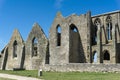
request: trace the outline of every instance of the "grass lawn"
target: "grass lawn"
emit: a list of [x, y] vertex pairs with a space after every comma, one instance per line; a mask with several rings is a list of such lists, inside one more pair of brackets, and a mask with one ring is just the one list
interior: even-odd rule
[[26, 71], [0, 71], [0, 73], [14, 74], [17, 75], [25, 76], [32, 77], [40, 78], [46, 80], [120, 80], [120, 73], [99, 73], [91, 72], [93, 73], [87, 72], [82, 72], [84, 73], [78, 72], [43, 72], [43, 76], [42, 77], [38, 77], [38, 71], [36, 70], [29, 71], [25, 70]]
[[0, 80], [14, 80], [14, 79], [2, 78], [0, 76]]

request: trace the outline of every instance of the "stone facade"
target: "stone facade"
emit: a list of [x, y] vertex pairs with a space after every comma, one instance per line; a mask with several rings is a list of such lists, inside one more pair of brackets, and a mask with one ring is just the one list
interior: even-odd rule
[[9, 70], [14, 69], [23, 69], [24, 62], [25, 56], [25, 51], [24, 53], [25, 49], [24, 42], [18, 30], [15, 29], [9, 43], [8, 44], [4, 49], [4, 50], [1, 57], [3, 57], [1, 65], [1, 69], [5, 69]]
[[57, 71], [62, 72], [112, 72], [116, 73], [120, 72], [120, 64], [97, 64], [83, 63], [76, 63], [78, 64], [74, 63], [70, 63], [72, 64], [62, 65], [48, 65], [48, 64], [43, 67], [43, 70], [46, 71], [53, 71], [54, 72], [56, 71], [59, 72]]
[[[50, 64], [60, 64], [77, 63], [85, 63], [87, 60], [86, 54], [87, 52], [87, 47], [88, 43], [87, 42], [87, 38], [88, 36], [82, 33], [85, 33], [87, 34], [88, 23], [90, 25], [89, 23], [90, 13], [85, 14], [78, 16], [74, 14], [66, 18], [65, 18], [59, 13], [58, 12], [57, 16], [54, 21], [51, 28], [50, 29], [50, 36], [49, 41], [50, 45], [49, 50], [50, 48]], [[59, 33], [59, 28], [61, 28], [61, 33]], [[56, 45], [59, 43], [61, 45]], [[59, 36], [60, 40], [58, 38]]]
[[[32, 70], [42, 68], [49, 71], [50, 71], [51, 68], [53, 71], [60, 71], [65, 69], [69, 71], [72, 69], [72, 71], [78, 71], [82, 69], [84, 70], [82, 71], [88, 71], [93, 69], [93, 67], [94, 67], [100, 71], [99, 69], [104, 67], [104, 70], [107, 70], [107, 66], [111, 66], [109, 70], [112, 68], [116, 68], [119, 72], [119, 64], [115, 67], [113, 67], [117, 64], [115, 63], [120, 63], [120, 32], [119, 28], [120, 24], [120, 11], [117, 11], [98, 15], [94, 16], [91, 16], [91, 12], [90, 11], [85, 14], [79, 15], [73, 14], [67, 17], [63, 17], [61, 13], [59, 11], [57, 14], [50, 29], [49, 39], [48, 40], [40, 26], [36, 23], [34, 24], [32, 29], [27, 39], [28, 40], [24, 42], [22, 38], [17, 30], [15, 30], [12, 37], [10, 41], [6, 46], [1, 52], [0, 59], [0, 63], [1, 69], [7, 69], [5, 70], [14, 69], [23, 69]], [[87, 68], [86, 69], [86, 70], [83, 69]]]
[[19, 30], [15, 30], [10, 41], [6, 47], [2, 50], [0, 60], [0, 65], [2, 70], [10, 70], [21, 69], [34, 70], [39, 69], [39, 66], [44, 65], [46, 60], [46, 54], [47, 50], [48, 40], [45, 35], [43, 31], [40, 26], [36, 23], [33, 26], [33, 28], [28, 37], [27, 41], [25, 43], [23, 40], [19, 32], [17, 31]]
[[[120, 22], [119, 24], [120, 18], [120, 11], [117, 11], [113, 12], [102, 14], [95, 16], [91, 16], [91, 13], [89, 12], [85, 14], [78, 16], [74, 14], [70, 16], [66, 17], [63, 17], [59, 12], [57, 15], [50, 29], [50, 36], [49, 40], [50, 46], [50, 64], [53, 65], [60, 64], [58, 65], [73, 63], [119, 63], [120, 61], [120, 54], [119, 47], [120, 37], [119, 39], [120, 33], [119, 28]], [[61, 32], [59, 32], [59, 27], [61, 28]], [[59, 43], [61, 45], [56, 45]], [[60, 37], [60, 41], [59, 39]]]
[[[98, 63], [120, 63], [120, 53], [119, 49], [120, 45], [119, 46], [120, 42], [120, 36], [119, 32], [120, 33], [119, 29], [120, 23], [119, 24], [120, 20], [120, 12], [118, 11], [114, 12], [112, 12], [108, 13], [95, 16], [92, 17], [92, 22], [93, 22], [91, 31], [92, 33], [92, 54], [93, 56], [95, 51], [96, 52], [98, 53], [97, 60], [98, 58]], [[96, 42], [94, 38], [95, 36], [97, 39], [97, 40]], [[96, 29], [95, 31], [95, 27], [99, 27], [101, 28], [96, 28]], [[97, 43], [95, 45], [94, 41], [95, 42]]]
[[25, 51], [26, 55], [25, 56], [25, 63], [26, 69], [31, 69], [29, 70], [34, 69], [39, 69], [39, 68], [40, 65], [44, 65], [45, 64], [46, 54], [47, 47], [48, 43], [47, 39], [42, 30], [38, 24], [34, 24], [33, 28], [28, 37], [26, 43]]

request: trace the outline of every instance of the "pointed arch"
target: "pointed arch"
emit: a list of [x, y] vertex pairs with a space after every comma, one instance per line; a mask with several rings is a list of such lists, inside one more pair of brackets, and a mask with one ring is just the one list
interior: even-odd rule
[[106, 26], [107, 31], [106, 29], [107, 34], [107, 38], [108, 40], [112, 40], [112, 18], [109, 14], [106, 18], [106, 22], [107, 28]]
[[56, 28], [57, 36], [57, 46], [61, 46], [61, 26], [58, 24]]
[[98, 27], [101, 26], [101, 22], [100, 18], [96, 18], [94, 22], [94, 33], [93, 42], [95, 46], [97, 43], [97, 35]]
[[78, 32], [78, 31], [77, 27], [73, 24], [70, 25], [70, 30], [74, 32]]
[[93, 52], [93, 63], [97, 63], [97, 56], [98, 54], [96, 50], [94, 51]]
[[34, 38], [33, 43], [35, 44], [39, 43], [38, 42], [37, 38]]
[[106, 60], [110, 60], [110, 55], [108, 51], [109, 50], [104, 50], [103, 53], [103, 59]]
[[116, 33], [115, 31], [116, 35], [115, 33], [116, 38], [115, 36], [117, 43], [120, 43], [120, 30], [118, 24], [115, 25], [115, 29]]
[[15, 40], [13, 44], [13, 58], [16, 58], [17, 56], [17, 52], [18, 44], [16, 40]]
[[32, 41], [32, 57], [35, 56], [39, 55], [38, 54], [38, 40], [35, 36]]
[[85, 58], [82, 45], [81, 41], [80, 34], [76, 25], [75, 24], [71, 24], [70, 26], [69, 24], [69, 45], [70, 43], [69, 48], [69, 63], [84, 63], [85, 59]]
[[101, 25], [101, 22], [100, 18], [96, 18], [94, 22], [95, 27], [96, 26]]
[[106, 23], [108, 23], [112, 22], [112, 18], [109, 14], [106, 18]]

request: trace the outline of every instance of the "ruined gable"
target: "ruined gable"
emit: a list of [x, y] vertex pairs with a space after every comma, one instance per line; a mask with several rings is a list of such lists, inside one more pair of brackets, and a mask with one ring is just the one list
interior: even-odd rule
[[[50, 64], [59, 64], [63, 65], [61, 64], [76, 63], [85, 63], [87, 58], [87, 46], [91, 44], [87, 44], [88, 40], [89, 37], [87, 36], [87, 32], [89, 29], [88, 30], [90, 23], [89, 25], [88, 18], [90, 18], [92, 16], [88, 14], [90, 13], [79, 15], [81, 16], [74, 15], [76, 14], [72, 15], [71, 15], [67, 17], [63, 17], [61, 14], [61, 13], [58, 12], [50, 29], [50, 36], [49, 40], [50, 46], [49, 45], [50, 51]], [[86, 44], [84, 44], [85, 42]], [[84, 33], [86, 34], [83, 34]]]
[[39, 69], [39, 66], [41, 66], [45, 64], [45, 60], [47, 47], [48, 43], [47, 38], [44, 33], [42, 29], [39, 25], [40, 24], [35, 23], [33, 26], [33, 27], [30, 33], [26, 42], [26, 51], [25, 62], [26, 64], [25, 65], [26, 69]]
[[103, 68], [106, 70], [111, 71], [118, 70], [119, 72], [119, 64], [117, 64], [117, 68], [115, 64], [115, 63], [120, 63], [120, 22], [120, 11], [115, 11], [117, 12], [112, 12], [98, 15], [91, 17], [91, 13], [89, 11], [85, 14], [79, 15], [73, 14], [69, 16], [65, 17], [64, 18], [60, 12], [58, 12], [55, 18], [51, 27], [50, 26], [49, 42], [42, 29], [37, 23], [34, 24], [32, 29], [28, 36], [27, 40], [24, 44], [24, 42], [18, 30], [15, 30], [10, 40], [10, 41], [2, 51], [0, 55], [0, 63], [1, 69], [11, 70], [14, 69], [22, 69], [24, 68], [28, 70], [35, 70], [41, 68], [45, 70], [54, 71], [104, 71]]
[[1, 66], [3, 66], [2, 69], [12, 70], [15, 69], [23, 69], [24, 61], [25, 52], [24, 51], [25, 49], [24, 42], [18, 30], [16, 29], [15, 29], [11, 38], [10, 41], [5, 49], [4, 53], [3, 64], [5, 64]]

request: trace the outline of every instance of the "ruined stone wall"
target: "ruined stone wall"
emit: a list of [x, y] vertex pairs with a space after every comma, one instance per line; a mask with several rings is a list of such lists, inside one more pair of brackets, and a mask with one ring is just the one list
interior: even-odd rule
[[[80, 35], [76, 32], [71, 32], [73, 33], [69, 36], [71, 36], [70, 41], [71, 44], [70, 44], [72, 47], [70, 49], [69, 55], [70, 53], [69, 58], [69, 62], [73, 63], [77, 62], [75, 63], [80, 63], [78, 62], [82, 61], [82, 59], [80, 55], [79, 48], [80, 50], [79, 43], [79, 37]], [[81, 59], [81, 60], [80, 61], [80, 59]]]
[[[23, 56], [26, 56], [23, 54], [26, 54], [22, 51], [24, 51], [24, 42], [19, 32], [17, 31], [19, 30], [15, 30], [13, 33], [13, 34], [10, 41], [8, 45], [8, 54], [7, 52], [8, 56], [6, 59], [7, 59], [6, 66], [6, 68], [4, 69], [8, 70], [19, 69], [23, 69], [24, 62], [21, 61], [25, 59], [24, 58]], [[14, 55], [14, 42], [16, 42], [16, 55]]]
[[6, 46], [1, 54], [1, 64], [0, 62], [1, 66], [1, 70], [5, 70], [6, 68], [7, 61], [8, 55], [8, 47]]
[[[50, 51], [50, 64], [67, 64], [71, 62], [74, 63], [72, 62], [77, 63], [81, 63], [79, 62], [83, 63], [86, 62], [87, 56], [87, 49], [88, 43], [87, 45], [88, 38], [87, 34], [88, 28], [88, 18], [90, 18], [90, 15], [87, 15], [90, 13], [79, 15], [81, 16], [78, 16], [74, 14], [65, 18], [66, 17], [64, 17], [59, 13], [58, 13], [50, 29], [50, 35], [49, 39], [50, 47], [49, 45]], [[61, 45], [59, 46], [55, 45], [57, 44], [57, 27], [60, 26], [61, 28]], [[72, 34], [71, 30], [75, 31], [74, 30], [74, 28], [76, 28], [79, 40], [77, 41], [80, 43], [76, 44], [78, 42], [75, 42], [76, 37], [72, 35], [75, 35], [73, 34]], [[72, 55], [70, 54], [75, 54], [74, 56], [70, 57]], [[72, 57], [76, 57], [72, 59], [71, 59]], [[75, 60], [73, 59], [78, 58]], [[77, 54], [77, 58], [76, 56]]]
[[117, 63], [120, 63], [120, 43], [117, 43], [117, 48], [116, 52], [117, 52], [116, 54], [117, 58], [116, 56]]
[[67, 72], [71, 72], [75, 71], [76, 73], [76, 71], [81, 72], [120, 72], [120, 64], [96, 64], [82, 63], [76, 63], [78, 64], [71, 63], [73, 64], [59, 65], [45, 65], [44, 67], [40, 67], [45, 71], [52, 71]]
[[[117, 58], [118, 58], [117, 55], [118, 53], [117, 48], [116, 44], [117, 46], [117, 42], [120, 41], [116, 39], [119, 38], [119, 33], [118, 35], [119, 31], [119, 29], [116, 30], [116, 25], [120, 24], [119, 23], [119, 14], [118, 16], [119, 12], [114, 12], [112, 13], [108, 13], [95, 16], [92, 17], [92, 21], [93, 25], [92, 27], [94, 27], [94, 28], [91, 28], [94, 29], [95, 28], [95, 20], [98, 18], [100, 19], [100, 25], [102, 29], [101, 32], [101, 41], [102, 39], [101, 44], [101, 51], [100, 53], [100, 48], [98, 48], [99, 44], [93, 45], [92, 48], [92, 52], [96, 51], [97, 52], [101, 54], [101, 56], [97, 58], [101, 60], [102, 61], [97, 63], [99, 63], [103, 62], [104, 63], [118, 63]], [[110, 40], [108, 40], [108, 36], [107, 29], [108, 31], [107, 26], [108, 28], [107, 23], [107, 17], [110, 16], [111, 18], [111, 22], [112, 28], [111, 33], [112, 39]], [[104, 58], [104, 53], [102, 53], [106, 50], [109, 52], [110, 56], [110, 60], [108, 61], [104, 61], [103, 56]], [[98, 34], [97, 37], [99, 36]], [[93, 30], [91, 30], [93, 31], [95, 30]], [[117, 30], [118, 32], [116, 32]], [[93, 57], [93, 54], [92, 55]]]
[[[60, 65], [68, 63], [68, 56], [67, 56], [69, 53], [69, 35], [68, 37], [69, 33], [69, 27], [67, 27], [68, 25], [65, 21], [64, 17], [59, 13], [58, 13], [55, 19], [54, 20], [54, 21], [51, 28], [50, 28], [49, 43], [50, 57], [50, 64], [62, 64]], [[60, 24], [61, 30], [61, 45], [59, 46], [57, 46], [57, 26], [59, 26]]]
[[8, 53], [8, 47], [6, 46], [2, 51], [0, 55], [0, 68], [1, 70], [5, 70], [7, 61]]
[[[113, 12], [102, 14], [95, 16], [91, 17], [91, 13], [89, 12], [85, 14], [79, 15], [73, 14], [67, 17], [63, 17], [61, 13], [58, 12], [56, 16], [50, 29], [49, 40], [49, 42], [42, 29], [38, 24], [34, 24], [33, 28], [28, 37], [26, 42], [24, 42], [20, 34], [17, 30], [15, 30], [10, 41], [3, 51], [0, 58], [0, 63], [1, 69], [11, 70], [14, 69], [21, 69], [26, 68], [24, 69], [30, 70], [39, 69], [42, 65], [44, 68], [44, 70], [61, 71], [108, 71], [119, 71], [119, 64], [113, 64], [116, 63], [120, 63], [120, 15], [120, 11], [115, 11], [117, 12]], [[107, 20], [108, 16], [110, 18], [110, 22], [112, 27], [111, 30], [110, 34], [112, 38], [108, 40], [108, 24], [109, 20]], [[97, 63], [96, 65], [93, 61], [95, 51], [97, 54]], [[58, 26], [59, 28], [60, 26], [61, 30], [60, 33], [58, 28]], [[95, 36], [97, 36], [96, 42], [94, 42], [95, 40]], [[37, 42], [34, 43], [34, 42], [37, 38]], [[84, 64], [85, 63], [93, 63], [91, 64]], [[107, 56], [103, 56], [106, 54], [107, 52]], [[79, 63], [77, 64], [72, 64], [74, 63]], [[83, 64], [79, 64], [82, 63], [84, 63]], [[100, 23], [99, 25], [97, 24]], [[107, 57], [106, 59], [104, 58]], [[104, 64], [99, 64], [102, 63]], [[44, 65], [47, 64], [49, 65]], [[109, 67], [108, 69], [106, 68]]]
[[[28, 37], [27, 42], [26, 40], [25, 51], [25, 69], [30, 70], [34, 70], [39, 69], [40, 64], [41, 65], [44, 65], [45, 63], [47, 49], [48, 41], [43, 31], [37, 23], [36, 22], [33, 26], [33, 28]], [[35, 44], [37, 50], [36, 50], [35, 54], [33, 54], [34, 52], [34, 46], [33, 46], [35, 38], [36, 40], [37, 38], [37, 42]]]
[[[77, 51], [73, 50], [73, 54], [76, 53], [74, 54], [80, 53], [78, 54], [79, 56], [78, 60], [79, 59], [80, 60], [79, 63], [85, 63], [87, 60], [86, 61], [87, 57], [87, 45], [88, 47], [87, 42], [87, 38], [88, 40], [87, 34], [88, 22], [87, 18], [90, 17], [86, 14], [83, 14], [79, 16], [75, 15], [72, 15], [66, 18], [67, 24], [70, 24], [68, 26], [70, 29], [71, 24], [75, 24], [74, 25], [78, 30], [77, 35], [78, 33], [78, 43], [79, 41], [78, 45], [75, 46], [77, 47], [70, 45], [72, 44], [71, 39], [73, 39], [74, 42], [74, 38], [70, 38], [69, 39], [69, 50], [70, 50], [69, 53], [71, 51], [72, 49], [70, 48], [78, 49], [76, 50]], [[69, 34], [69, 38], [71, 36], [71, 34]], [[70, 54], [70, 53], [67, 55], [69, 56]], [[74, 63], [76, 63], [75, 61]]]

